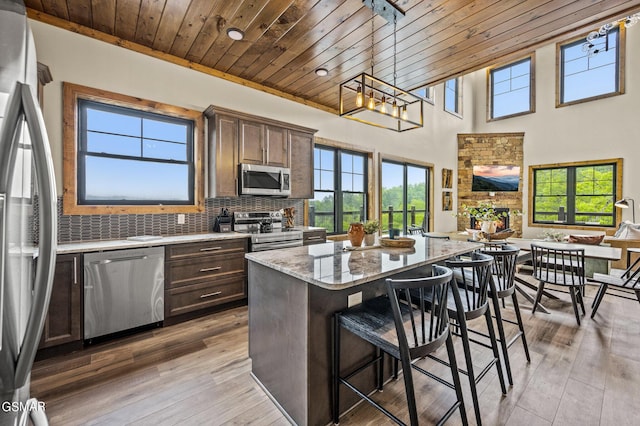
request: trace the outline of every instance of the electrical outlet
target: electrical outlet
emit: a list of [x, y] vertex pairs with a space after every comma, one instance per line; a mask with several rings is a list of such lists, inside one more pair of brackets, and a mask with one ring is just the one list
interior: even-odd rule
[[348, 307], [351, 307], [362, 303], [362, 291], [348, 295]]
[[184, 214], [178, 214], [177, 217], [177, 224], [185, 224], [186, 219], [186, 215]]

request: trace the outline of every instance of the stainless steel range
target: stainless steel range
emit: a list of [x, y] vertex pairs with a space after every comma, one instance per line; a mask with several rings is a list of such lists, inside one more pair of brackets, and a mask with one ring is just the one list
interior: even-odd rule
[[235, 211], [233, 221], [234, 231], [247, 233], [251, 234], [250, 252], [302, 246], [303, 244], [303, 231], [294, 229], [288, 230], [283, 227], [283, 218], [280, 211], [246, 212], [241, 212]]

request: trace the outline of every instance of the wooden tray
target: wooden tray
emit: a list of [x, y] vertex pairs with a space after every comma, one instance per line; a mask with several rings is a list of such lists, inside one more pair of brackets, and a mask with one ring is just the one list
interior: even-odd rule
[[381, 247], [402, 248], [409, 248], [415, 246], [415, 240], [411, 238], [405, 237], [398, 237], [394, 239], [386, 238], [382, 238], [379, 240]]

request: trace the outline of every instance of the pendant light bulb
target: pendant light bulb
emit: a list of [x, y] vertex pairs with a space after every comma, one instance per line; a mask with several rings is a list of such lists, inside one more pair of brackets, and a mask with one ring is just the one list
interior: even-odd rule
[[370, 91], [369, 96], [367, 107], [367, 108], [371, 110], [375, 109], [375, 101], [373, 91]]
[[401, 115], [402, 120], [408, 120], [408, 116], [407, 107], [405, 104], [402, 108], [402, 117]]
[[381, 100], [380, 112], [384, 114], [387, 114], [386, 103], [386, 98], [384, 95]]
[[359, 84], [357, 88], [356, 101], [356, 105], [358, 108], [362, 107], [364, 103], [363, 100], [363, 96], [362, 89], [360, 85]]
[[398, 108], [395, 98], [392, 104], [392, 116], [395, 118], [399, 117], [398, 116]]

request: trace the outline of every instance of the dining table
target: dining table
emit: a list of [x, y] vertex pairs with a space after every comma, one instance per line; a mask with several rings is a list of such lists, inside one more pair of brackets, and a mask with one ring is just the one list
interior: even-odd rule
[[[531, 244], [553, 249], [584, 249], [584, 253], [585, 259], [593, 259], [604, 260], [608, 262], [613, 261], [620, 260], [622, 255], [620, 248], [601, 245], [591, 245], [542, 240], [538, 239], [510, 238], [504, 242], [521, 249], [516, 262], [521, 265], [531, 261]], [[536, 285], [516, 275], [514, 279], [519, 284], [536, 291], [538, 289]], [[535, 299], [520, 286], [516, 286], [516, 290], [527, 300], [532, 303], [535, 303]], [[547, 297], [553, 299], [559, 298], [546, 290], [542, 293]], [[550, 313], [540, 302], [537, 309], [545, 313]]]

